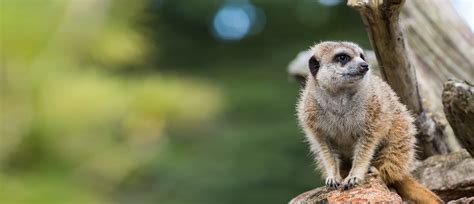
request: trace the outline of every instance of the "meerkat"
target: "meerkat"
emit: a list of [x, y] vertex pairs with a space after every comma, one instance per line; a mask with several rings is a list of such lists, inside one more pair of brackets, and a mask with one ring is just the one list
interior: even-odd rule
[[299, 123], [305, 133], [318, 167], [326, 178], [326, 186], [333, 188], [341, 187], [347, 189], [352, 187], [364, 181], [366, 175], [370, 168], [374, 167], [381, 178], [387, 185], [394, 187], [403, 198], [419, 203], [443, 203], [440, 198], [417, 182], [410, 174], [409, 169], [415, 158], [415, 139], [416, 129], [414, 125], [414, 119], [387, 83], [378, 77], [370, 74], [370, 68], [365, 59], [363, 51], [358, 45], [350, 42], [333, 42], [329, 41], [316, 44], [311, 50], [312, 54], [308, 62], [310, 74], [302, 91], [297, 106], [297, 114]]

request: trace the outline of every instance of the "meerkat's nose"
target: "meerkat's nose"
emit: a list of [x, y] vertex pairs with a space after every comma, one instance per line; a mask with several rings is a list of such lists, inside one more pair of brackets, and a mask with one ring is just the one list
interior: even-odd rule
[[360, 68], [359, 72], [364, 73], [368, 71], [369, 70], [369, 66], [366, 62], [362, 62], [359, 66]]

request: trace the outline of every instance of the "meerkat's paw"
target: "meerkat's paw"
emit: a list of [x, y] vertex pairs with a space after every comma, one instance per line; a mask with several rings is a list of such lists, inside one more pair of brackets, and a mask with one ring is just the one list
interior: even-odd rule
[[364, 178], [361, 176], [349, 176], [345, 178], [342, 185], [343, 185], [343, 189], [346, 190], [355, 186], [359, 184], [363, 181]]
[[341, 181], [340, 177], [339, 179], [335, 177], [327, 177], [326, 179], [326, 183], [325, 183], [328, 188], [331, 188], [336, 189], [340, 184], [340, 179]]

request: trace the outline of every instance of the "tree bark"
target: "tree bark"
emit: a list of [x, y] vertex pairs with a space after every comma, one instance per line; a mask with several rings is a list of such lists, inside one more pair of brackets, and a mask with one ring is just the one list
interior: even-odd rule
[[458, 81], [454, 80], [450, 80], [445, 83], [442, 96], [444, 109], [445, 114], [456, 136], [471, 155], [474, 156], [474, 86], [466, 82]]

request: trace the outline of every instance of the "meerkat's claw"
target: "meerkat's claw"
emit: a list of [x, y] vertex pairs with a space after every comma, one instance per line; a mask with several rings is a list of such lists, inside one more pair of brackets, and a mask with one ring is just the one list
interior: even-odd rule
[[362, 178], [355, 176], [351, 177], [347, 177], [344, 181], [343, 184], [343, 188], [344, 190], [348, 190], [348, 189], [353, 187], [361, 183], [362, 179]]
[[333, 177], [330, 177], [326, 178], [326, 185], [329, 189], [330, 188], [336, 189], [340, 184], [337, 180], [337, 179]]

